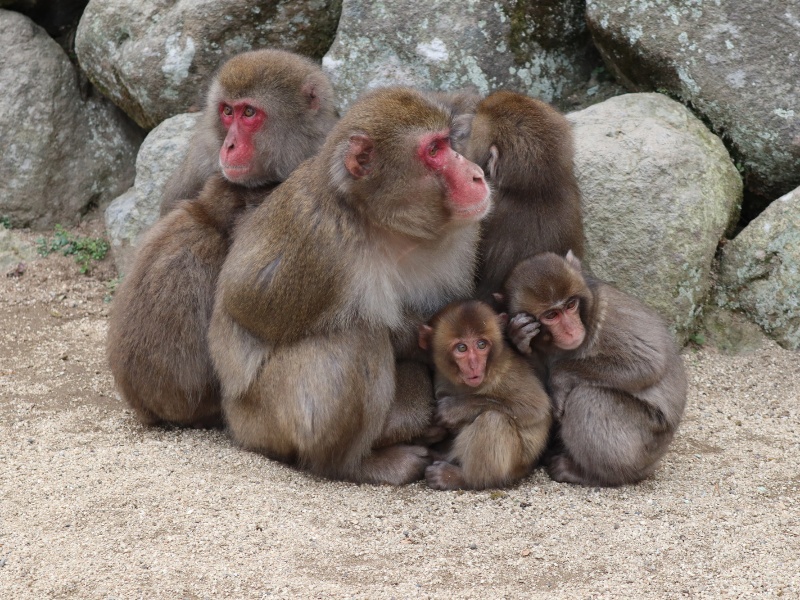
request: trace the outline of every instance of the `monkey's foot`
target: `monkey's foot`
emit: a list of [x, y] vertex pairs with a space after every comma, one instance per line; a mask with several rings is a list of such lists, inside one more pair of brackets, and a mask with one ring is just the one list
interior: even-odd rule
[[427, 448], [421, 446], [403, 445], [399, 444], [374, 450], [372, 454], [365, 458], [362, 465], [361, 481], [379, 484], [400, 485], [410, 483], [421, 479], [427, 466], [431, 463]]
[[591, 482], [587, 482], [580, 469], [576, 463], [567, 454], [556, 454], [549, 457], [548, 471], [550, 476], [554, 481], [584, 485], [591, 485]]
[[463, 489], [464, 485], [463, 475], [461, 468], [448, 462], [442, 461], [437, 461], [425, 469], [425, 477], [426, 481], [431, 488], [441, 490], [450, 490]]

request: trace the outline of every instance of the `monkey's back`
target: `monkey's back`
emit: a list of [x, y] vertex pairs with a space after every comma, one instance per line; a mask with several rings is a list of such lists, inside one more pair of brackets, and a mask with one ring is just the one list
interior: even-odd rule
[[188, 204], [179, 206], [156, 224], [143, 242], [133, 268], [118, 289], [111, 312], [107, 347], [109, 363], [121, 395], [142, 417], [142, 421], [163, 421], [182, 424], [214, 425], [219, 419], [219, 387], [207, 349], [206, 334], [212, 310], [215, 284], [227, 250], [228, 240], [216, 229], [200, 222], [189, 213]]

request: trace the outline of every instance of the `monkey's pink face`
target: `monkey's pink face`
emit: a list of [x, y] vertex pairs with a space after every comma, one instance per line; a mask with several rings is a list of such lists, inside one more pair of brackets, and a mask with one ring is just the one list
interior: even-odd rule
[[266, 112], [250, 99], [242, 99], [232, 103], [222, 102], [218, 106], [220, 120], [226, 131], [226, 136], [219, 153], [219, 163], [223, 174], [230, 182], [244, 184], [260, 176], [256, 158], [255, 136], [262, 128], [267, 118]]
[[459, 377], [463, 383], [471, 387], [479, 387], [485, 379], [487, 362], [491, 347], [491, 341], [482, 337], [466, 336], [454, 340], [451, 344], [450, 349], [451, 355], [459, 370]]
[[477, 165], [469, 161], [451, 148], [448, 130], [423, 136], [419, 143], [417, 153], [426, 168], [443, 177], [447, 189], [450, 208], [454, 219], [473, 221], [481, 220], [488, 212], [490, 207], [490, 190], [484, 178], [484, 171]]
[[540, 323], [545, 326], [552, 337], [553, 344], [561, 350], [574, 350], [582, 344], [585, 338], [585, 329], [580, 317], [579, 308], [579, 298], [573, 297], [568, 299], [562, 308], [554, 308], [546, 311], [539, 316]]

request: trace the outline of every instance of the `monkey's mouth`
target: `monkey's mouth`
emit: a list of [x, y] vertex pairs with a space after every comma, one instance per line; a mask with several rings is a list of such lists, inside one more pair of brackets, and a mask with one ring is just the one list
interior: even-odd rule
[[224, 176], [229, 180], [236, 180], [246, 176], [250, 173], [251, 167], [248, 165], [221, 165]]
[[457, 209], [456, 214], [459, 218], [469, 220], [479, 220], [489, 213], [491, 193], [487, 193], [486, 197], [478, 204], [469, 208]]
[[463, 380], [465, 384], [471, 387], [476, 387], [480, 385], [484, 378], [482, 373], [477, 375], [469, 376], [463, 376]]

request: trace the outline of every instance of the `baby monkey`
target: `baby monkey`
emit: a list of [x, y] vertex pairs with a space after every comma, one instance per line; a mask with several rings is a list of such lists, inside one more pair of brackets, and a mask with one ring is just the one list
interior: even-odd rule
[[637, 482], [651, 474], [666, 451], [679, 424], [686, 403], [687, 382], [682, 361], [670, 332], [657, 314], [635, 298], [582, 273], [580, 261], [569, 251], [565, 257], [546, 252], [519, 262], [505, 284], [509, 309], [514, 316], [509, 327], [509, 336], [520, 351], [543, 363], [547, 371], [547, 383], [559, 432], [557, 441], [549, 455], [549, 473], [554, 480], [585, 485], [612, 486]]
[[545, 448], [552, 419], [549, 399], [541, 383], [525, 360], [505, 343], [503, 335], [508, 319], [506, 313], [498, 314], [485, 302], [473, 300], [450, 303], [419, 329], [419, 346], [430, 352], [436, 371], [437, 421], [456, 435], [446, 461], [438, 461], [427, 467], [425, 474], [428, 484], [435, 489], [481, 489], [505, 486], [525, 476], [540, 457]]

